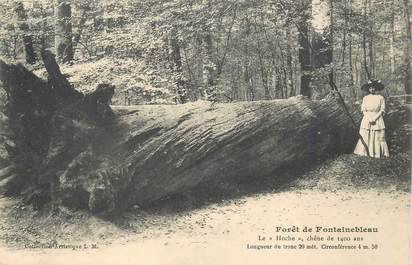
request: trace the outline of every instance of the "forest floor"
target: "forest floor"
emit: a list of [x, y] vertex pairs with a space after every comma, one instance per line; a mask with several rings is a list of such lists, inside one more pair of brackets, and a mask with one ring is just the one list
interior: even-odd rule
[[[303, 173], [287, 171], [282, 176], [270, 177], [251, 183], [246, 181], [235, 186], [230, 183], [222, 184], [221, 189], [194, 191], [181, 196], [169, 199], [144, 209], [136, 207], [116, 218], [96, 217], [84, 212], [62, 208], [54, 213], [45, 213], [32, 210], [15, 199], [0, 197], [0, 264], [256, 264], [257, 260], [262, 264], [272, 264], [274, 256], [278, 262], [286, 261], [290, 264], [328, 264], [332, 258], [335, 264], [364, 264], [365, 259], [376, 264], [404, 264], [408, 259], [409, 248], [410, 188], [410, 154], [398, 153], [389, 158], [377, 159], [346, 154], [331, 158]], [[278, 250], [275, 257], [273, 250], [247, 249], [252, 245], [267, 243], [258, 240], [258, 236], [288, 235], [293, 236], [336, 236], [349, 234], [329, 233], [275, 233], [278, 226], [312, 227], [321, 226], [330, 227], [353, 226], [376, 227], [380, 232], [361, 234], [364, 244], [379, 246], [377, 250], [361, 250], [355, 253], [344, 250], [324, 250], [318, 249], [309, 251], [287, 250]], [[56, 244], [68, 249], [44, 249], [44, 246]], [[271, 244], [297, 244], [296, 241], [272, 241]], [[290, 179], [282, 185], [276, 184], [279, 177]], [[316, 254], [316, 262], [307, 262]], [[296, 174], [291, 181], [289, 174]], [[347, 257], [354, 258], [352, 263]], [[344, 244], [355, 244], [351, 241]]]

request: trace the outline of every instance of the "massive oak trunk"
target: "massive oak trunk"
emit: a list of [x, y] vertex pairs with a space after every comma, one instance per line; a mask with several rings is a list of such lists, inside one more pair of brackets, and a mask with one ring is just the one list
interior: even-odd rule
[[15, 178], [10, 187], [17, 193], [31, 194], [30, 200], [37, 203], [41, 201], [56, 201], [74, 207], [86, 208], [96, 212], [110, 212], [136, 204], [143, 205], [189, 189], [230, 179], [248, 179], [252, 182], [259, 178], [269, 176], [276, 178], [276, 170], [286, 166], [294, 167], [313, 163], [316, 159], [327, 154], [350, 151], [355, 141], [355, 130], [337, 102], [333, 97], [318, 101], [313, 101], [301, 96], [283, 100], [213, 104], [200, 102], [177, 105], [118, 106], [112, 108], [108, 105], [114, 87], [100, 84], [94, 93], [83, 95], [73, 89], [60, 72], [51, 54], [42, 54], [49, 76], [48, 83], [41, 80], [21, 66], [8, 65], [0, 61], [0, 79], [7, 88], [11, 99], [8, 106], [8, 113], [12, 126], [14, 146], [9, 146]]
[[133, 202], [142, 203], [154, 201], [168, 194], [175, 193], [205, 183], [230, 178], [258, 178], [273, 173], [279, 168], [288, 164], [292, 166], [314, 163], [317, 158], [330, 152], [339, 152], [352, 149], [354, 137], [350, 123], [334, 99], [328, 99], [321, 101], [311, 101], [303, 97], [297, 97], [289, 100], [281, 100], [224, 104], [219, 104], [212, 108], [209, 104], [195, 103], [179, 106], [138, 106], [127, 109], [120, 107], [114, 108], [118, 121], [113, 129], [119, 134], [115, 141], [117, 153], [116, 160], [112, 160], [113, 169], [126, 168], [132, 176], [127, 197]]

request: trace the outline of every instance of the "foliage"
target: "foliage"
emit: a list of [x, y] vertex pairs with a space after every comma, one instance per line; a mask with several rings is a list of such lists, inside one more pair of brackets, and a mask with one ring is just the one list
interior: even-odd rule
[[[91, 61], [83, 62], [72, 65], [62, 65], [61, 70], [68, 78], [71, 84], [79, 91], [86, 93], [94, 90], [98, 84], [103, 83], [111, 84], [116, 87], [114, 96], [112, 100], [112, 104], [124, 105], [150, 103], [150, 104], [159, 103], [163, 104], [168, 103], [173, 103], [173, 96], [167, 86], [167, 80], [162, 79], [162, 77], [153, 72], [150, 68], [146, 67], [143, 61], [138, 61], [131, 59], [118, 59], [108, 57]], [[46, 79], [47, 74], [43, 68], [34, 72]]]
[[[387, 85], [390, 94], [403, 93], [402, 83], [406, 75], [404, 47], [407, 41], [403, 16], [405, 8], [401, 0], [386, 1], [378, 0], [368, 0], [366, 7], [363, 0], [318, 0], [306, 1], [276, 0], [229, 1], [215, 0], [150, 0], [146, 1], [84, 0], [72, 0], [72, 17], [75, 52], [74, 68], [84, 65], [99, 72], [72, 70], [73, 74], [83, 72], [81, 77], [72, 76], [73, 80], [85, 78], [84, 74], [89, 73], [91, 80], [101, 76], [103, 81], [112, 81], [103, 74], [110, 76], [109, 71], [102, 71], [105, 63], [123, 63], [125, 68], [131, 65], [136, 67], [128, 72], [132, 75], [116, 82], [120, 90], [132, 90], [136, 87], [163, 89], [162, 96], [166, 101], [182, 102], [204, 98], [215, 101], [258, 100], [293, 96], [299, 92], [301, 70], [298, 55], [300, 47], [298, 39], [301, 29], [296, 26], [303, 21], [309, 21], [311, 6], [330, 1], [333, 7], [326, 13], [332, 17], [332, 27], [327, 30], [333, 37], [333, 64], [312, 72], [314, 97], [323, 97], [329, 90], [326, 75], [333, 68], [336, 83], [346, 99], [359, 100], [359, 87], [367, 78], [363, 60], [363, 39], [365, 35], [368, 52], [366, 62], [372, 75], [382, 80]], [[54, 34], [53, 7], [52, 1], [39, 0], [25, 2], [30, 30], [37, 52], [43, 47], [53, 49]], [[21, 36], [12, 7], [14, 0], [4, 0], [0, 5], [0, 56], [12, 60], [17, 60], [16, 47]], [[139, 78], [145, 79], [145, 85], [131, 84], [135, 81], [140, 82]], [[141, 103], [139, 99], [134, 100], [132, 95], [130, 103]]]

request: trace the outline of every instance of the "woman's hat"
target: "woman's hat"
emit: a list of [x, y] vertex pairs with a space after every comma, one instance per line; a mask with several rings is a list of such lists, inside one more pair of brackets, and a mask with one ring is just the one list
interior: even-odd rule
[[369, 91], [369, 88], [374, 87], [376, 91], [379, 91], [384, 89], [385, 87], [381, 82], [380, 80], [372, 79], [373, 80], [369, 80], [366, 84], [362, 85], [361, 90], [365, 91]]

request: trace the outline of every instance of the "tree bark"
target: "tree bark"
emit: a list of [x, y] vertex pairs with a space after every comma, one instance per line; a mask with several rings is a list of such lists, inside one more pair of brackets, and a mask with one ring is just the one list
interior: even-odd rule
[[342, 66], [345, 66], [346, 48], [347, 44], [347, 38], [348, 20], [348, 5], [347, 0], [344, 0], [344, 20], [343, 33], [342, 50]]
[[188, 93], [187, 92], [187, 88], [183, 78], [182, 62], [181, 55], [181, 51], [179, 43], [176, 35], [176, 31], [177, 30], [173, 29], [172, 30], [169, 37], [169, 56], [171, 60], [172, 66], [172, 70], [175, 74], [176, 75], [175, 79], [176, 87], [177, 87], [176, 92], [177, 100], [179, 103], [183, 103], [187, 102]]
[[369, 37], [368, 44], [368, 49], [369, 65], [370, 73], [372, 78], [376, 77], [375, 76], [376, 69], [375, 68], [375, 60], [374, 51], [373, 38], [372, 33]]
[[371, 79], [371, 73], [368, 66], [367, 55], [367, 50], [366, 46], [367, 40], [367, 14], [368, 0], [364, 0], [363, 7], [363, 13], [364, 27], [362, 35], [363, 37], [362, 41], [363, 55], [363, 59], [364, 69], [367, 77], [367, 81]]
[[[295, 89], [295, 85], [293, 72], [293, 63], [291, 42], [292, 41], [290, 35], [291, 24], [289, 21], [286, 25], [286, 34], [287, 44], [286, 53], [288, 80], [289, 90], [288, 88], [289, 93], [285, 96], [287, 97], [296, 95]], [[287, 21], [289, 20], [288, 18]]]
[[65, 63], [72, 61], [74, 57], [73, 47], [72, 40], [72, 33], [71, 10], [71, 6], [69, 0], [55, 0], [55, 49], [57, 57], [60, 62]]
[[250, 73], [249, 59], [246, 56], [246, 61], [244, 62], [243, 71], [243, 80], [246, 87], [245, 89], [246, 93], [246, 95], [245, 99], [248, 101], [253, 101], [255, 100], [255, 96], [254, 89], [252, 85], [252, 77]]
[[311, 68], [311, 53], [310, 49], [309, 26], [309, 19], [307, 15], [302, 15], [302, 16], [299, 22], [299, 47], [300, 45], [299, 52], [299, 59], [301, 70], [300, 94], [306, 96], [310, 98], [312, 93], [310, 86], [311, 78], [310, 72]]
[[[374, 32], [373, 23], [369, 23], [368, 30], [368, 47], [369, 55], [368, 53], [369, 61], [369, 67], [370, 73], [372, 78], [374, 78], [376, 74], [375, 63], [375, 57], [374, 50], [375, 48], [373, 44], [374, 42]], [[368, 18], [372, 18], [373, 20], [372, 8], [372, 1], [369, 1], [368, 4], [367, 8]]]
[[411, 77], [412, 79], [411, 70], [411, 44], [412, 40], [411, 25], [409, 10], [409, 2], [408, 0], [404, 0], [404, 15], [406, 27], [406, 33], [407, 39], [405, 43], [405, 53], [404, 57], [406, 68], [405, 81], [404, 85], [405, 93], [407, 94], [411, 94], [411, 84], [412, 82]]
[[277, 99], [281, 99], [282, 97], [281, 77], [280, 74], [279, 67], [275, 67], [275, 68], [273, 71], [273, 79], [272, 77], [274, 89], [274, 98]]
[[[22, 44], [22, 48], [20, 49], [20, 53], [24, 59], [25, 62], [31, 64], [35, 64], [36, 62], [36, 57], [33, 44], [32, 36], [28, 33], [29, 29], [29, 25], [27, 23], [27, 15], [22, 2], [16, 2], [15, 4], [14, 11], [17, 17], [18, 28], [19, 28], [21, 32]], [[18, 57], [20, 57], [19, 54]]]
[[[333, 61], [333, 35], [334, 31], [333, 10], [332, 0], [328, 0], [327, 2], [319, 2], [317, 7], [316, 18], [322, 17], [324, 22], [314, 26], [315, 29], [312, 35], [312, 49], [311, 64], [313, 68], [321, 68], [329, 66]], [[331, 83], [335, 81], [334, 76], [333, 68], [331, 68], [328, 75], [328, 82], [317, 82], [318, 90], [322, 90], [323, 94], [329, 89]]]
[[202, 64], [203, 68], [203, 82], [205, 89], [205, 93], [208, 100], [215, 103], [217, 97], [216, 90], [216, 84], [217, 86], [216, 77], [216, 64], [214, 63], [212, 54], [213, 52], [213, 44], [211, 32], [207, 29], [205, 35], [203, 39], [203, 62]]
[[259, 61], [260, 67], [259, 65], [262, 80], [262, 84], [264, 89], [264, 98], [267, 100], [271, 99], [270, 94], [268, 83], [268, 73], [266, 69], [265, 68], [264, 63], [261, 52], [260, 46], [260, 42], [258, 42], [258, 55]]
[[86, 2], [85, 3], [80, 5], [81, 12], [80, 14], [80, 18], [79, 22], [77, 26], [77, 31], [73, 38], [73, 53], [75, 53], [78, 44], [79, 44], [82, 37], [84, 28], [87, 21], [87, 14], [90, 10], [90, 3]]
[[395, 67], [396, 63], [395, 58], [395, 47], [394, 49], [395, 41], [395, 13], [394, 8], [395, 10], [394, 0], [391, 1], [392, 12], [391, 10], [390, 27], [390, 35], [389, 39], [390, 43], [389, 58], [390, 56], [390, 66], [392, 78], [395, 72]]
[[[349, 51], [349, 62], [350, 78], [350, 82], [349, 87], [350, 85], [350, 91], [351, 99], [355, 99], [353, 100], [356, 101], [357, 95], [355, 88], [354, 71], [353, 63], [352, 40], [353, 42], [352, 30], [349, 30], [348, 36], [349, 42], [348, 53]], [[348, 3], [349, 11], [349, 17], [352, 18], [352, 0], [349, 0], [349, 5]]]
[[[120, 166], [126, 168], [133, 177], [128, 192], [122, 192], [128, 195], [128, 204], [145, 204], [159, 199], [165, 196], [204, 184], [229, 178], [243, 178], [264, 176], [287, 164], [294, 164], [298, 162], [312, 164], [319, 155], [331, 152], [348, 151], [352, 149], [354, 135], [348, 120], [333, 99], [321, 101], [313, 101], [303, 98], [294, 98], [290, 100], [262, 101], [257, 102], [216, 105], [212, 110], [207, 104], [192, 104], [189, 113], [180, 107], [139, 106], [126, 110], [119, 107], [114, 110], [119, 116], [119, 123], [115, 128], [120, 134], [120, 138], [116, 138], [115, 150], [119, 150], [118, 157], [114, 158], [110, 172], [120, 172], [118, 161], [123, 161]], [[132, 114], [137, 110], [139, 114]]]

